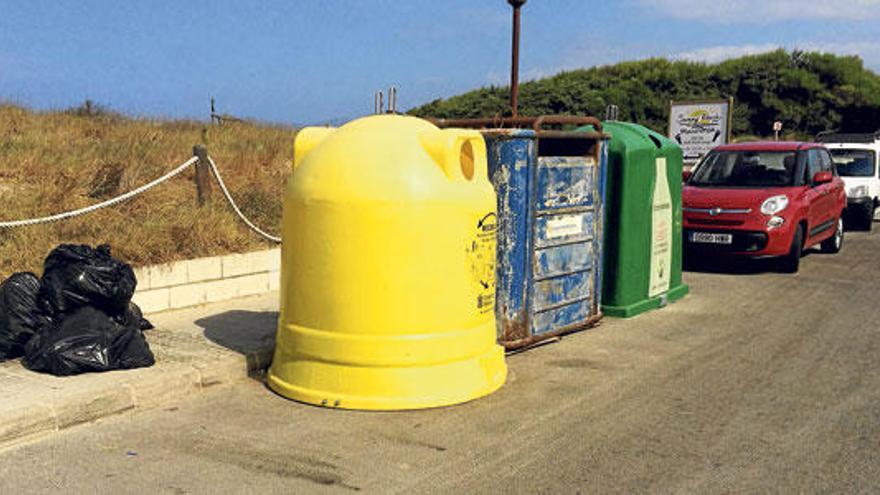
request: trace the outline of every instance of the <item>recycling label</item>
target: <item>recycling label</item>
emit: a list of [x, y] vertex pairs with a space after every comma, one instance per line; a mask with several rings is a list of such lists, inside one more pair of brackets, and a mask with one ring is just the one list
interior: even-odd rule
[[477, 310], [481, 313], [487, 313], [494, 310], [495, 300], [496, 235], [497, 225], [497, 216], [494, 212], [490, 212], [479, 219], [475, 226], [474, 232], [467, 249], [472, 280], [476, 288], [477, 295], [475, 303]]
[[667, 163], [665, 157], [658, 157], [655, 162], [656, 170], [652, 202], [652, 228], [650, 262], [650, 279], [648, 293], [649, 297], [654, 297], [669, 291], [671, 280], [670, 276], [672, 257], [672, 207], [667, 175]]

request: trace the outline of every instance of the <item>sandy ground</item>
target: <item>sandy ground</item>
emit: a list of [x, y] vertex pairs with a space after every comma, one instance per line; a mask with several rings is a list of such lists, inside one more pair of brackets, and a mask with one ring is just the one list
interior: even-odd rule
[[387, 492], [545, 492], [875, 492], [880, 490], [880, 312], [875, 305], [880, 282], [880, 234], [852, 233], [840, 255], [809, 254], [797, 275], [776, 274], [755, 263], [721, 269], [716, 263], [684, 275], [693, 293], [679, 304], [630, 320], [608, 320], [600, 327], [509, 358], [511, 376], [507, 385], [492, 396], [456, 407], [405, 413], [370, 413], [327, 410], [291, 402], [271, 393], [256, 379], [155, 410], [103, 420], [0, 453], [0, 479], [6, 490], [21, 493], [62, 489], [78, 492], [242, 493]]

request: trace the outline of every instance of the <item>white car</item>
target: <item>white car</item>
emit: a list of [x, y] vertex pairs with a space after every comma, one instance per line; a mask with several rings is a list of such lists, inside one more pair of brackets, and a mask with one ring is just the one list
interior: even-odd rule
[[816, 140], [824, 144], [831, 153], [838, 172], [845, 184], [847, 195], [846, 219], [854, 227], [869, 231], [872, 227], [875, 211], [880, 204], [880, 155], [880, 131], [873, 133], [856, 134], [852, 133], [820, 133]]

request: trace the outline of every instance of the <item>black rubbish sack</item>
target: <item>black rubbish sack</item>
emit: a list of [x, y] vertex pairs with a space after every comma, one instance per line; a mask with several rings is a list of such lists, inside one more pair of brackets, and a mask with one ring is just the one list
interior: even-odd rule
[[100, 372], [121, 369], [130, 369], [151, 366], [156, 362], [140, 328], [140, 320], [130, 311], [114, 318], [98, 308], [83, 306], [52, 325], [46, 326], [27, 343], [23, 362], [24, 366], [33, 371], [49, 373], [58, 376], [66, 376], [90, 372]]
[[142, 331], [153, 329], [154, 327], [151, 322], [144, 318], [142, 311], [134, 302], [130, 302], [129, 307], [126, 312], [120, 315], [113, 316], [114, 321], [115, 321], [121, 325], [126, 326], [132, 325], [138, 328]]
[[37, 331], [48, 323], [48, 319], [38, 309], [37, 298], [40, 282], [36, 275], [32, 273], [16, 273], [0, 285], [0, 361], [21, 357], [24, 353], [24, 346]]
[[134, 302], [130, 302], [129, 307], [127, 314], [129, 318], [133, 318], [137, 323], [139, 329], [143, 331], [153, 329], [154, 327], [151, 322], [144, 318], [142, 311]]
[[120, 315], [126, 313], [137, 283], [131, 266], [112, 257], [109, 245], [102, 245], [95, 248], [85, 245], [62, 244], [53, 250], [45, 260], [39, 298], [45, 313], [52, 315], [69, 314], [84, 306], [90, 306], [100, 309], [109, 315]]

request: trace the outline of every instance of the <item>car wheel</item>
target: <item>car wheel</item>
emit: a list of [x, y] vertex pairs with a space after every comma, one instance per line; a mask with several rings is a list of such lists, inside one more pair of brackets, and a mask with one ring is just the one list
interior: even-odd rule
[[839, 218], [837, 222], [837, 228], [833, 236], [827, 239], [821, 243], [821, 248], [822, 252], [832, 254], [838, 253], [842, 247], [844, 236], [843, 218]]
[[779, 264], [780, 270], [786, 273], [796, 273], [798, 270], [803, 248], [804, 227], [801, 224], [797, 229], [793, 238], [789, 253], [781, 259]]

